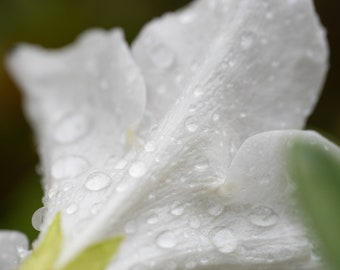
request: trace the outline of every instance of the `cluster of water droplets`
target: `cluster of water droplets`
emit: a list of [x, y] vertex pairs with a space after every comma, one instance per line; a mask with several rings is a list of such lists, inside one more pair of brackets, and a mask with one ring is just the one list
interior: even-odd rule
[[0, 244], [1, 242], [0, 251], [0, 264], [3, 269], [15, 269], [19, 263], [27, 256], [28, 252], [28, 241], [26, 237], [22, 234], [17, 232], [6, 231], [2, 231], [0, 234]]

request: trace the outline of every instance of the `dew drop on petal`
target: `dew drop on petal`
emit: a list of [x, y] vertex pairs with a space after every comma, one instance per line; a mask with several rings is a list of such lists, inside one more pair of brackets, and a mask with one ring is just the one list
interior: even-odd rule
[[197, 217], [193, 216], [189, 218], [189, 226], [193, 229], [197, 229], [199, 228], [201, 224], [199, 219]]
[[237, 247], [238, 243], [238, 241], [231, 231], [224, 227], [219, 227], [214, 230], [211, 239], [212, 244], [222, 253], [230, 253], [234, 251]]
[[184, 212], [185, 208], [184, 205], [179, 202], [174, 202], [171, 207], [171, 214], [175, 215], [176, 216], [181, 216]]
[[135, 178], [139, 178], [146, 174], [146, 167], [144, 163], [145, 162], [139, 161], [135, 161], [137, 162], [132, 163], [129, 169], [129, 173], [131, 177]]
[[195, 162], [195, 166], [194, 166], [197, 171], [202, 171], [200, 172], [207, 170], [209, 166], [209, 161], [206, 157], [202, 156], [201, 156], [197, 158], [196, 158]]
[[98, 203], [94, 204], [91, 208], [90, 212], [92, 212], [90, 213], [94, 215], [96, 214], [101, 210], [104, 204], [102, 203]]
[[37, 209], [32, 216], [31, 223], [32, 221], [32, 225], [35, 230], [40, 231], [41, 227], [43, 223], [45, 211], [45, 207], [40, 207], [42, 208]]
[[52, 178], [59, 179], [73, 178], [77, 176], [78, 176], [87, 170], [89, 166], [89, 164], [87, 160], [79, 156], [66, 156], [58, 159], [53, 163], [51, 171]]
[[150, 50], [150, 56], [153, 63], [156, 67], [163, 69], [169, 68], [174, 62], [175, 58], [175, 56], [172, 50], [166, 46], [161, 44], [157, 44], [159, 45], [154, 46], [152, 50], [151, 52]]
[[159, 222], [159, 218], [158, 215], [154, 214], [150, 216], [149, 216], [146, 221], [148, 225], [149, 224], [152, 225], [157, 223]]
[[242, 49], [247, 50], [251, 48], [254, 42], [254, 38], [255, 38], [253, 33], [246, 32], [248, 33], [244, 33], [241, 38], [241, 44], [240, 44]]
[[155, 149], [155, 145], [154, 141], [150, 141], [148, 142], [144, 145], [144, 148], [147, 153], [148, 152], [153, 152]]
[[252, 224], [263, 227], [268, 227], [277, 224], [278, 220], [278, 216], [276, 212], [272, 209], [268, 207], [263, 206], [260, 206], [253, 208], [248, 216], [248, 219]]
[[186, 129], [190, 132], [194, 132], [197, 131], [198, 127], [198, 125], [196, 119], [192, 117], [190, 117], [186, 119], [185, 124]]
[[177, 240], [173, 232], [169, 231], [164, 231], [166, 232], [163, 232], [159, 235], [158, 236], [156, 240], [158, 246], [162, 248], [167, 249], [175, 247], [177, 244]]
[[211, 216], [217, 216], [221, 215], [224, 210], [224, 206], [222, 204], [216, 203], [212, 203], [209, 205], [208, 212]]
[[78, 211], [78, 205], [76, 204], [72, 204], [68, 206], [65, 211], [66, 211], [66, 213], [70, 215], [73, 214]]
[[136, 232], [136, 224], [135, 220], [131, 220], [127, 222], [124, 227], [124, 230], [126, 234], [132, 234]]
[[89, 121], [88, 117], [83, 114], [77, 113], [73, 113], [75, 114], [70, 114], [62, 118], [56, 125], [54, 136], [55, 141], [59, 143], [69, 143], [74, 142], [82, 138], [89, 130], [90, 124], [89, 126]]
[[88, 176], [85, 183], [85, 186], [88, 190], [93, 191], [99, 191], [104, 189], [108, 187], [111, 182], [111, 180], [109, 176], [105, 174], [100, 172], [96, 172]]

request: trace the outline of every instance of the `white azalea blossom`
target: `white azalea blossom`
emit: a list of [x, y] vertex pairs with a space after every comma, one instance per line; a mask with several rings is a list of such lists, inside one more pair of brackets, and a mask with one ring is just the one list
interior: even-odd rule
[[[311, 0], [198, 0], [182, 10], [164, 15], [146, 25], [129, 49], [120, 29], [87, 31], [74, 44], [59, 50], [47, 50], [33, 45], [22, 45], [8, 57], [8, 67], [24, 92], [26, 112], [37, 134], [43, 174], [44, 206], [40, 213], [43, 217], [43, 224], [37, 224], [43, 237], [56, 214], [61, 211], [64, 242], [58, 265], [63, 266], [87, 246], [111, 236], [124, 235], [125, 239], [107, 270], [179, 269], [259, 269], [263, 270], [322, 269], [322, 264], [314, 252], [305, 228], [301, 223], [293, 197], [294, 185], [288, 176], [285, 150], [297, 138], [323, 144], [333, 151], [339, 151], [336, 147], [314, 132], [300, 131], [317, 100], [327, 68], [327, 48], [324, 31], [317, 17]], [[18, 260], [17, 248], [0, 260], [0, 269], [10, 269]], [[8, 244], [9, 232], [1, 232], [0, 251]], [[18, 235], [10, 246], [18, 242], [21, 251], [28, 246]]]

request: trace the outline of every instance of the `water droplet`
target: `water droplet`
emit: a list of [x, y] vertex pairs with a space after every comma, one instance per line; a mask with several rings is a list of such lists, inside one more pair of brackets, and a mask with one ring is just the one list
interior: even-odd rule
[[125, 168], [128, 162], [124, 159], [121, 160], [116, 164], [115, 169], [117, 170], [121, 170]]
[[208, 213], [212, 216], [217, 216], [221, 215], [224, 210], [224, 206], [221, 204], [213, 202], [213, 203], [210, 204], [208, 209]]
[[241, 38], [241, 47], [242, 49], [247, 50], [251, 48], [254, 42], [254, 35], [255, 34], [247, 32], [249, 33], [247, 33], [243, 34]]
[[253, 208], [248, 216], [249, 221], [253, 224], [258, 226], [265, 227], [271, 226], [275, 225], [278, 221], [278, 216], [274, 210], [268, 207], [263, 206], [260, 206]]
[[78, 176], [87, 170], [89, 166], [89, 164], [87, 160], [79, 156], [66, 156], [58, 159], [54, 162], [52, 166], [51, 173], [52, 177], [56, 179], [60, 179], [73, 178]]
[[198, 128], [197, 121], [195, 118], [191, 117], [190, 117], [186, 119], [185, 124], [186, 128], [189, 132], [193, 132], [197, 131]]
[[88, 132], [89, 128], [89, 121], [88, 117], [83, 114], [77, 113], [73, 113], [75, 114], [70, 114], [62, 118], [56, 125], [54, 136], [55, 141], [59, 142], [60, 143], [69, 143], [74, 142], [80, 139]]
[[136, 222], [133, 220], [128, 221], [125, 225], [124, 228], [125, 233], [130, 234], [132, 234], [136, 232]]
[[42, 208], [37, 209], [32, 216], [31, 222], [34, 229], [38, 231], [40, 231], [41, 227], [43, 223], [45, 212], [46, 211], [44, 207], [40, 207]]
[[244, 119], [245, 118], [247, 117], [247, 114], [242, 112], [241, 114], [240, 112], [240, 118]]
[[76, 204], [72, 204], [68, 206], [65, 211], [66, 211], [66, 213], [70, 215], [78, 211], [78, 205]]
[[156, 240], [159, 247], [164, 248], [166, 249], [175, 247], [177, 244], [177, 240], [173, 232], [169, 231], [164, 231], [166, 232], [163, 232], [158, 236]]
[[231, 231], [224, 227], [220, 227], [215, 229], [212, 235], [211, 240], [211, 241], [216, 248], [222, 253], [230, 253], [234, 251], [237, 248], [238, 242], [236, 238]]
[[154, 151], [156, 146], [155, 147], [155, 143], [154, 141], [151, 141], [147, 142], [144, 146], [144, 148], [146, 152], [152, 152]]
[[158, 44], [160, 45], [155, 46], [151, 52], [150, 50], [150, 56], [153, 63], [153, 64], [159, 68], [164, 69], [169, 68], [173, 63], [175, 59], [175, 56], [172, 50], [164, 45]]
[[202, 88], [199, 87], [195, 89], [194, 94], [195, 97], [199, 97], [203, 95], [204, 93]]
[[152, 225], [158, 223], [159, 221], [158, 215], [154, 214], [154, 215], [149, 216], [146, 221], [148, 225], [149, 224]]
[[220, 115], [216, 113], [214, 115], [213, 113], [212, 119], [215, 123], [216, 122], [220, 119]]
[[174, 216], [179, 216], [183, 214], [185, 209], [184, 205], [179, 202], [174, 202], [171, 207], [171, 214], [176, 215]]
[[198, 264], [194, 261], [189, 259], [186, 263], [185, 261], [185, 268], [188, 269], [194, 269], [197, 265]]
[[90, 213], [94, 215], [98, 213], [99, 213], [99, 212], [102, 208], [103, 207], [103, 203], [98, 203], [94, 204], [91, 208], [90, 212], [92, 212]]
[[201, 171], [201, 172], [207, 170], [209, 166], [209, 161], [206, 157], [202, 156], [197, 158], [196, 158], [195, 162], [195, 166], [194, 166], [196, 170]]
[[85, 186], [88, 190], [93, 191], [99, 191], [104, 189], [108, 187], [111, 182], [111, 180], [109, 176], [105, 174], [100, 172], [95, 172], [97, 173], [90, 174], [87, 178], [86, 183], [85, 181]]
[[194, 229], [198, 229], [199, 228], [201, 224], [199, 219], [197, 217], [193, 216], [189, 218], [189, 226]]
[[129, 173], [131, 177], [138, 178], [144, 176], [146, 172], [146, 168], [145, 164], [141, 161], [137, 161], [133, 163], [132, 163], [129, 169]]

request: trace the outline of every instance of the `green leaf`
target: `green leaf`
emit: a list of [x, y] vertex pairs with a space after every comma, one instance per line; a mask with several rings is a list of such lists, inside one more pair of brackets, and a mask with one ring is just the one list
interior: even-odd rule
[[297, 195], [302, 207], [307, 215], [308, 219], [312, 228], [320, 240], [320, 246], [326, 258], [333, 264], [335, 269], [340, 269], [340, 154], [335, 152], [332, 148], [316, 143], [313, 144], [302, 140], [297, 140], [293, 145], [289, 153], [289, 164], [291, 175], [297, 186]]
[[102, 270], [106, 269], [112, 258], [117, 252], [123, 239], [122, 235], [114, 238], [104, 240], [98, 243], [91, 245], [82, 252], [64, 267], [63, 266], [62, 270]]
[[24, 262], [20, 267], [19, 270], [54, 270], [54, 265], [59, 255], [61, 248], [63, 239], [61, 225], [61, 217], [60, 213], [58, 213], [49, 227], [47, 232], [44, 238], [40, 244], [30, 255]]

